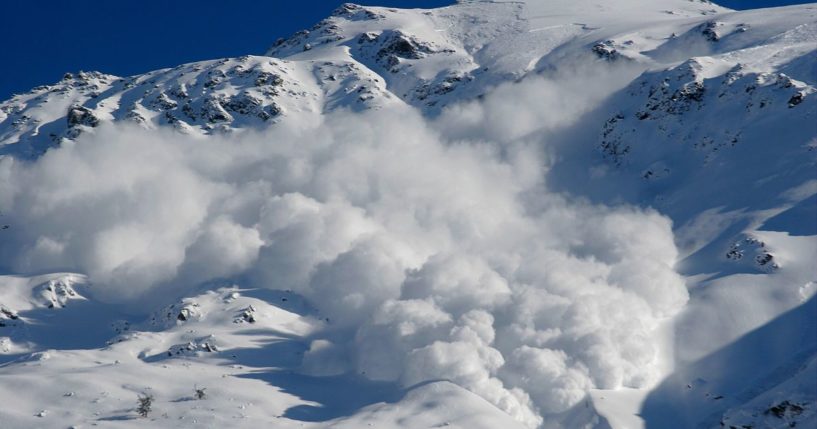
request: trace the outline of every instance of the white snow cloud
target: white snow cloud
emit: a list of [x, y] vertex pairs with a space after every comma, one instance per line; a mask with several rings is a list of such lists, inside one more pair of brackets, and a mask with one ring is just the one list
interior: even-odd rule
[[649, 209], [598, 206], [546, 191], [545, 135], [600, 101], [604, 91], [543, 79], [501, 88], [484, 101], [451, 108], [432, 124], [407, 107], [360, 113], [339, 112], [299, 122], [295, 116], [264, 132], [198, 139], [173, 133], [107, 125], [28, 164], [6, 158], [0, 160], [0, 206], [12, 226], [0, 241], [0, 260], [5, 268], [23, 272], [70, 270], [89, 274], [101, 300], [139, 302], [164, 289], [181, 290], [212, 279], [240, 276], [256, 286], [292, 290], [305, 296], [330, 322], [326, 334], [314, 342], [305, 359], [303, 370], [322, 375], [354, 370], [372, 378], [410, 384], [445, 378], [466, 387], [533, 427], [546, 415], [560, 413], [578, 404], [589, 387], [641, 386], [659, 376], [654, 337], [660, 320], [677, 312], [688, 299], [682, 278], [672, 270], [677, 255], [669, 219]]

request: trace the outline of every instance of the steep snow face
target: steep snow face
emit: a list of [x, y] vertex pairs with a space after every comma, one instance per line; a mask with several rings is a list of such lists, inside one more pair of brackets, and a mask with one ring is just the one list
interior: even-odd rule
[[[435, 10], [405, 10], [345, 5], [309, 30], [277, 42], [265, 56], [199, 62], [128, 78], [83, 72], [0, 104], [0, 225], [0, 267], [23, 275], [0, 278], [0, 347], [4, 398], [24, 390], [1, 418], [15, 427], [63, 427], [64, 423], [140, 425], [129, 417], [137, 392], [154, 392], [163, 415], [150, 422], [165, 427], [204, 422], [220, 425], [338, 426], [593, 427], [742, 424], [809, 422], [814, 388], [799, 381], [813, 373], [814, 348], [800, 318], [779, 315], [803, 310], [815, 292], [815, 183], [817, 7], [811, 5], [754, 12], [733, 12], [704, 1], [552, 1], [466, 2]], [[774, 342], [774, 354], [758, 354], [776, 326], [803, 334], [803, 341]], [[726, 374], [718, 370], [742, 352], [758, 356]], [[73, 388], [64, 395], [39, 395], [53, 379]], [[210, 403], [190, 401], [195, 385], [209, 388]], [[674, 373], [652, 393], [646, 391], [675, 368]], [[85, 273], [33, 276], [65, 269]], [[54, 334], [67, 325], [83, 334]]]
[[[547, 62], [548, 54], [566, 44], [583, 44], [597, 42], [623, 31], [643, 27], [640, 43], [642, 50], [659, 45], [677, 26], [683, 27], [687, 19], [726, 11], [708, 2], [692, 2], [677, 0], [655, 2], [633, 1], [609, 3], [589, 1], [462, 2], [454, 6], [433, 10], [402, 10], [360, 6], [348, 4], [336, 10], [333, 16], [287, 39], [281, 39], [268, 51], [268, 55], [292, 59], [336, 58], [350, 56], [383, 76], [392, 92], [399, 97], [430, 112], [436, 112], [453, 98], [447, 94], [457, 91], [459, 98], [479, 96], [503, 81], [519, 78]], [[672, 23], [660, 26], [655, 21]]]
[[[597, 141], [599, 151], [609, 162], [598, 165], [583, 186], [602, 193], [611, 191], [604, 182], [639, 189], [638, 199], [660, 209], [676, 222], [676, 239], [683, 257], [678, 269], [689, 275], [706, 274], [711, 280], [697, 281], [702, 307], [694, 303], [684, 321], [684, 350], [678, 352], [688, 360], [714, 350], [714, 345], [736, 339], [740, 334], [801, 303], [800, 289], [811, 282], [816, 272], [808, 261], [813, 258], [814, 215], [815, 167], [817, 156], [813, 148], [817, 130], [817, 110], [815, 60], [817, 45], [817, 11], [812, 5], [800, 8], [784, 8], [772, 17], [758, 11], [725, 14], [689, 29], [649, 54], [659, 58], [677, 58], [666, 53], [688, 44], [690, 39], [702, 40], [710, 54], [693, 57], [675, 65], [645, 72], [598, 110], [607, 117], [601, 129], [581, 135]], [[741, 288], [736, 273], [750, 276], [769, 272], [772, 276], [757, 276], [751, 281], [753, 288]], [[745, 309], [749, 300], [766, 303], [747, 315]], [[721, 319], [725, 312], [736, 315], [727, 324]], [[615, 180], [623, 176], [632, 178], [628, 186]], [[746, 300], [734, 301], [736, 294], [754, 295]], [[720, 329], [706, 327], [716, 322]]]
[[[767, 139], [771, 136], [788, 146], [801, 147], [813, 136], [813, 129], [797, 126], [815, 119], [814, 97], [809, 97], [815, 93], [814, 53], [817, 34], [817, 12], [806, 8], [802, 22], [792, 24], [784, 14], [769, 18], [756, 12], [727, 15], [695, 27], [648, 54], [660, 58], [695, 37], [700, 44], [704, 38], [709, 55], [697, 56], [669, 69], [646, 73], [631, 84], [627, 90], [629, 97], [614, 101], [622, 109], [605, 124], [601, 148], [617, 165], [625, 162], [645, 167], [644, 176], [648, 179], [666, 176], [672, 169], [668, 166], [656, 172], [646, 166], [666, 156], [666, 144], [632, 146], [641, 141], [672, 141], [696, 149], [706, 163], [713, 162], [720, 151], [748, 142]], [[710, 125], [711, 118], [731, 118]], [[620, 44], [612, 39], [609, 46]]]

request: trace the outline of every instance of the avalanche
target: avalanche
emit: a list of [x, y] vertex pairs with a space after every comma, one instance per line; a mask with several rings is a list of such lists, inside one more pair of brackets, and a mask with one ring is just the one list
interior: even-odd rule
[[138, 395], [152, 395], [151, 427], [389, 427], [540, 428], [787, 427], [817, 423], [815, 383], [817, 260], [815, 149], [817, 145], [817, 4], [736, 13], [706, 1], [529, 0], [525, 2], [465, 1], [440, 9], [397, 9], [344, 5], [315, 26], [275, 43], [265, 55], [204, 61], [125, 78], [83, 71], [0, 104], [0, 224], [0, 316], [0, 417], [4, 427], [137, 427], [146, 424], [136, 411]]

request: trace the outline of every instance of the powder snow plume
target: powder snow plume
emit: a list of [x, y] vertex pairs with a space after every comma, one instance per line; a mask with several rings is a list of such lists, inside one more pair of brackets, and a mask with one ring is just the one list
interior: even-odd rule
[[[559, 103], [538, 120], [522, 113], [541, 97], [563, 100], [575, 89], [537, 78], [521, 89], [535, 95], [517, 105], [520, 124], [507, 123], [479, 141], [468, 137], [468, 124], [484, 110], [509, 108], [489, 100], [446, 111], [448, 130], [407, 107], [357, 113], [343, 111], [282, 124], [266, 131], [205, 139], [109, 124], [32, 162], [0, 159], [0, 202], [14, 227], [0, 244], [0, 258], [8, 269], [28, 272], [71, 270], [88, 274], [99, 300], [137, 304], [160, 294], [181, 293], [195, 285], [219, 279], [241, 279], [253, 286], [293, 291], [305, 297], [329, 323], [314, 340], [301, 365], [306, 374], [327, 375], [353, 371], [372, 379], [411, 385], [445, 378], [479, 395], [532, 428], [542, 424], [542, 416], [561, 414], [582, 401], [588, 389], [647, 386], [660, 376], [663, 365], [657, 331], [662, 321], [678, 312], [689, 298], [682, 279], [673, 269], [677, 254], [669, 219], [652, 210], [627, 206], [605, 207], [548, 191], [545, 179], [550, 158], [542, 137], [562, 121], [556, 110], [572, 115], [588, 110], [601, 97], [573, 97], [574, 103]], [[507, 100], [508, 85], [494, 100]]]

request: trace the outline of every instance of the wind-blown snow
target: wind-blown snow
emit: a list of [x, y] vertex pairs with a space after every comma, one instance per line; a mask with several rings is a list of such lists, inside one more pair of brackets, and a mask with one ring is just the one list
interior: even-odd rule
[[343, 360], [338, 370], [354, 370], [374, 380], [398, 381], [408, 386], [429, 380], [448, 379], [480, 395], [522, 420], [536, 426], [539, 413], [563, 413], [582, 399], [587, 388], [640, 387], [659, 376], [655, 331], [661, 320], [676, 313], [687, 300], [686, 288], [672, 267], [677, 255], [669, 220], [652, 211], [628, 207], [603, 207], [541, 191], [544, 161], [537, 146], [518, 142], [511, 157], [501, 157], [496, 144], [445, 140], [412, 111], [330, 114], [311, 124], [287, 125], [254, 135], [200, 140], [166, 132], [111, 126], [47, 153], [32, 165], [4, 158], [2, 196], [10, 223], [14, 224], [0, 248], [13, 269], [31, 271], [66, 269], [88, 273], [98, 299], [114, 302], [145, 302], [158, 290], [182, 292], [191, 285], [227, 277], [246, 276], [252, 286], [291, 290], [306, 297], [329, 322], [304, 366], [322, 367], [322, 359]]

